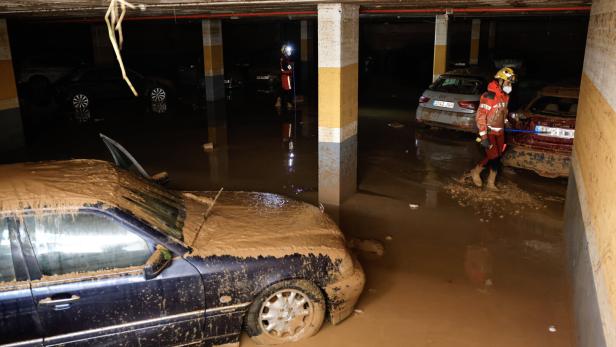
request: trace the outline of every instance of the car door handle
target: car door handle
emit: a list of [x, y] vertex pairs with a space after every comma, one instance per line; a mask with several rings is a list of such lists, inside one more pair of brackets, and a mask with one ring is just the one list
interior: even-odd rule
[[68, 298], [64, 298], [54, 299], [50, 297], [45, 298], [39, 301], [39, 305], [54, 305], [56, 306], [69, 304], [73, 302], [77, 301], [81, 298], [77, 295], [72, 295], [72, 296]]

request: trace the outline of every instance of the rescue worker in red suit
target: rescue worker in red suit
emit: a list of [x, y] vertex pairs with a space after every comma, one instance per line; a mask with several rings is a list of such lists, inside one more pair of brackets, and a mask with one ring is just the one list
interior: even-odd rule
[[294, 65], [291, 58], [292, 52], [292, 47], [289, 45], [282, 45], [280, 63], [281, 77], [280, 75], [281, 83], [281, 94], [276, 106], [281, 108], [281, 114], [286, 115], [288, 110], [292, 108], [294, 83], [293, 79], [294, 75]]
[[482, 187], [481, 173], [487, 165], [489, 168], [489, 174], [486, 186], [491, 190], [497, 190], [495, 183], [497, 172], [500, 165], [500, 159], [503, 154], [506, 147], [505, 142], [505, 124], [508, 111], [509, 94], [511, 93], [512, 85], [516, 81], [516, 76], [513, 69], [507, 67], [499, 70], [496, 74], [494, 79], [488, 86], [487, 91], [480, 97], [480, 104], [476, 114], [476, 122], [479, 133], [478, 140], [485, 152], [485, 156], [470, 173], [474, 184], [478, 187]]

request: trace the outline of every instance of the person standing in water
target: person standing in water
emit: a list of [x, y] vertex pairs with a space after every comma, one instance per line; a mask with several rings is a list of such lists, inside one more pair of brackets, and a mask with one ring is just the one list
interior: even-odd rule
[[500, 160], [506, 147], [504, 132], [505, 122], [508, 111], [509, 95], [512, 90], [512, 85], [516, 80], [516, 76], [514, 70], [508, 67], [499, 70], [496, 74], [493, 81], [488, 84], [487, 91], [480, 97], [480, 104], [476, 114], [476, 122], [479, 132], [479, 136], [478, 140], [485, 152], [485, 156], [471, 171], [471, 176], [474, 184], [478, 187], [482, 187], [483, 183], [481, 177], [481, 173], [487, 165], [489, 168], [489, 174], [486, 186], [491, 190], [497, 190], [495, 183], [497, 174], [500, 164]]

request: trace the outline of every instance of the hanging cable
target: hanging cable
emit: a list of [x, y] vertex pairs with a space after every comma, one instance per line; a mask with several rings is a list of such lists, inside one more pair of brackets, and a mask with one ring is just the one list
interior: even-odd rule
[[[122, 22], [126, 14], [126, 8], [134, 9], [137, 7], [124, 0], [110, 0], [109, 7], [104, 18], [107, 25], [108, 34], [118, 62], [121, 70], [122, 76], [134, 95], [138, 97], [138, 93], [127, 76], [126, 72], [120, 51], [123, 44], [123, 39]], [[116, 30], [118, 33], [118, 38], [116, 38]]]

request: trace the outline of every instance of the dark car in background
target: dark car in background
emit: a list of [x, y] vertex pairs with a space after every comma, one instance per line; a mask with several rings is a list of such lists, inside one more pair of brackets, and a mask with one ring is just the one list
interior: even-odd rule
[[[113, 65], [100, 67], [81, 67], [74, 70], [54, 85], [58, 100], [62, 105], [69, 106], [75, 109], [85, 109], [108, 100], [135, 98], [129, 87], [123, 79], [119, 66]], [[162, 103], [168, 101], [171, 94], [175, 92], [174, 83], [162, 78], [145, 76], [131, 69], [126, 69], [127, 75], [137, 92], [139, 97], [153, 103]]]
[[123, 147], [103, 136], [118, 166], [98, 160], [76, 160], [6, 165], [0, 167], [0, 343], [23, 346], [60, 345], [74, 346], [101, 345], [159, 346], [180, 345], [237, 346], [243, 327], [257, 343], [274, 344], [300, 340], [318, 332], [326, 316], [335, 324], [350, 316], [364, 285], [364, 273], [356, 259], [347, 250], [344, 237], [335, 224], [316, 207], [275, 194], [247, 192], [179, 192], [168, 190], [153, 182]]
[[504, 155], [503, 162], [507, 166], [529, 170], [533, 171], [542, 176], [549, 177], [567, 177], [569, 173], [570, 162], [575, 132], [576, 119], [579, 95], [579, 88], [573, 87], [548, 86], [543, 88], [532, 101], [518, 112], [510, 113], [509, 120], [511, 131], [507, 138], [507, 144], [508, 148]]
[[450, 71], [442, 75], [425, 90], [419, 99], [419, 104], [416, 110], [416, 122], [426, 125], [470, 132], [476, 132], [475, 113], [479, 105], [480, 96], [484, 92], [491, 77], [490, 72], [479, 68], [464, 68]]

